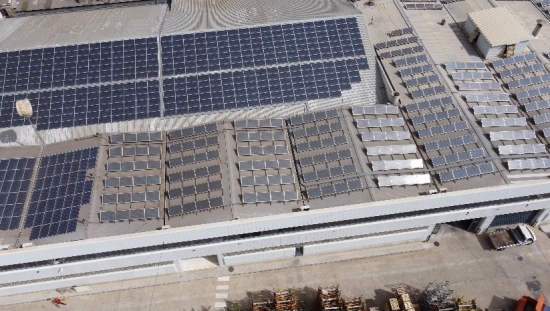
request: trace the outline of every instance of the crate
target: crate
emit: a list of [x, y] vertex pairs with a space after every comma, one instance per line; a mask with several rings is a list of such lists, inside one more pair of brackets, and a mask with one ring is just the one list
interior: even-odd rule
[[389, 298], [389, 302], [390, 310], [393, 311], [400, 311], [400, 309], [398, 301], [396, 298], [391, 298], [390, 300]]
[[404, 303], [403, 301], [403, 309], [406, 310], [412, 309], [414, 310], [413, 304], [409, 301], [405, 301]]
[[399, 299], [402, 304], [403, 303], [409, 301], [410, 303], [410, 297], [408, 293], [404, 293], [399, 296]]

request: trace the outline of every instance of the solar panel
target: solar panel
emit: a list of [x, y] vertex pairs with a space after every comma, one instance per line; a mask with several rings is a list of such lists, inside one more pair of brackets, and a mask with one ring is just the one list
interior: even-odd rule
[[535, 139], [536, 137], [535, 131], [529, 130], [520, 130], [518, 131], [507, 131], [491, 132], [489, 133], [491, 142], [492, 141], [508, 140], [525, 139]]
[[288, 149], [286, 145], [274, 145], [270, 146], [237, 146], [237, 152], [238, 156], [242, 156], [263, 155], [280, 155], [288, 153]]
[[420, 169], [424, 167], [422, 159], [412, 159], [410, 160], [396, 160], [374, 161], [372, 163], [372, 170], [375, 171], [398, 170], [403, 169]]
[[416, 55], [398, 59], [393, 60], [396, 67], [402, 67], [416, 64], [418, 63], [427, 62], [427, 58], [426, 54], [419, 54], [421, 55]]
[[501, 155], [524, 154], [545, 153], [546, 153], [546, 149], [544, 144], [521, 144], [517, 145], [510, 145], [500, 146], [498, 147], [500, 156]]
[[[0, 200], [0, 231], [18, 229], [27, 195], [30, 185], [36, 160], [33, 158], [13, 158], [0, 160], [0, 189], [2, 189], [2, 195], [3, 199]], [[45, 177], [41, 175], [39, 178]]]
[[200, 125], [194, 127], [186, 128], [172, 131], [168, 133], [168, 136], [169, 140], [174, 140], [184, 138], [188, 138], [192, 136], [208, 133], [217, 131], [217, 124], [215, 123], [210, 123], [206, 124]]
[[436, 141], [427, 142], [424, 146], [427, 151], [434, 151], [454, 147], [461, 146], [474, 143], [477, 141], [475, 135], [470, 134], [462, 136], [449, 138]]
[[486, 71], [483, 72], [452, 72], [451, 74], [451, 78], [456, 81], [457, 80], [492, 80], [494, 75], [490, 72]]
[[260, 170], [275, 169], [279, 170], [284, 169], [289, 169], [292, 167], [291, 160], [284, 159], [280, 160], [265, 160], [243, 161], [239, 162], [239, 171], [252, 170]]
[[356, 124], [357, 128], [381, 127], [383, 127], [404, 126], [404, 122], [403, 118], [379, 118], [375, 119], [356, 119]]
[[408, 44], [418, 42], [418, 37], [416, 36], [409, 36], [411, 37], [400, 38], [402, 39], [392, 40], [388, 41], [379, 43], [373, 46], [377, 49], [382, 49], [387, 47], [391, 47]]
[[184, 151], [188, 151], [196, 149], [202, 148], [219, 144], [218, 135], [214, 136], [210, 136], [181, 142], [172, 143], [168, 145], [168, 149], [169, 153], [176, 153]]
[[333, 137], [330, 137], [318, 140], [309, 140], [311, 141], [296, 144], [296, 148], [297, 152], [301, 152], [318, 149], [337, 146], [339, 145], [343, 145], [347, 143], [347, 138], [344, 136], [337, 136]]
[[550, 137], [550, 128], [545, 128], [544, 130], [543, 128], [543, 133], [544, 137]]
[[423, 138], [440, 135], [465, 130], [468, 128], [466, 121], [462, 121], [458, 122], [445, 125], [431, 127], [426, 129], [422, 129], [418, 130], [418, 134], [419, 138]]
[[517, 55], [507, 58], [503, 59], [499, 59], [492, 62], [493, 67], [496, 68], [502, 67], [522, 62], [526, 62], [531, 61], [536, 59], [536, 57], [534, 53], [527, 53], [525, 54]]
[[112, 222], [116, 221], [116, 216], [115, 211], [101, 211], [99, 215], [100, 221], [101, 222], [103, 223], [108, 222]]
[[409, 27], [406, 28], [398, 29], [397, 29], [390, 32], [390, 35], [391, 37], [400, 36], [404, 34], [411, 34], [413, 33], [413, 29]]
[[159, 191], [148, 191], [146, 192], [124, 193], [119, 193], [111, 195], [103, 195], [102, 200], [102, 204], [125, 203], [145, 202], [148, 201], [159, 201]]
[[371, 114], [375, 115], [386, 114], [398, 114], [400, 109], [396, 106], [384, 105], [373, 105], [371, 106], [356, 106], [352, 107], [352, 115], [356, 116], [357, 115], [362, 115]]
[[445, 66], [447, 70], [471, 70], [486, 69], [485, 64], [484, 62], [478, 61], [472, 61], [468, 62], [449, 62], [445, 63]]
[[405, 86], [408, 88], [416, 87], [417, 86], [431, 83], [440, 82], [439, 77], [436, 73], [432, 75], [428, 75], [417, 78], [410, 79], [405, 81]]
[[446, 155], [434, 157], [431, 160], [434, 167], [448, 165], [446, 164], [457, 163], [463, 161], [475, 159], [480, 158], [484, 158], [485, 154], [484, 150], [480, 148], [476, 148], [470, 150], [458, 152]]
[[273, 131], [251, 132], [237, 132], [236, 135], [236, 141], [238, 142], [257, 141], [268, 141], [281, 140], [285, 140], [284, 130], [279, 130], [281, 131]]
[[403, 186], [407, 185], [430, 184], [431, 182], [431, 178], [429, 174], [418, 174], [414, 175], [394, 176], [378, 176], [378, 183], [379, 187]]
[[545, 69], [544, 64], [540, 63], [529, 65], [528, 65], [511, 69], [507, 70], [503, 70], [499, 72], [500, 77], [503, 78], [507, 78], [511, 77], [515, 75], [522, 74], [535, 73], [539, 71], [544, 71]]
[[458, 83], [458, 89], [461, 91], [501, 91], [500, 84], [496, 82], [472, 82], [470, 83]]
[[[104, 184], [105, 188], [115, 187], [132, 186], [158, 185], [160, 184], [160, 176], [156, 175], [149, 175], [145, 176], [138, 176], [118, 177], [104, 178]], [[124, 182], [125, 178], [130, 180], [128, 182]], [[120, 181], [123, 180], [123, 182]]]
[[473, 107], [474, 113], [474, 115], [485, 114], [501, 114], [514, 113], [518, 113], [518, 109], [517, 106], [513, 105], [502, 105], [498, 106], [475, 106]]
[[252, 119], [238, 120], [234, 121], [234, 125], [235, 129], [247, 129], [270, 128], [278, 128], [284, 126], [284, 119], [278, 118], [273, 118], [269, 119]]
[[434, 67], [430, 64], [425, 64], [427, 65], [422, 65], [413, 67], [400, 69], [399, 72], [401, 77], [405, 77], [422, 73], [434, 71]]
[[384, 155], [401, 154], [405, 154], [416, 153], [417, 149], [416, 145], [412, 144], [408, 145], [400, 145], [378, 146], [371, 146], [367, 147], [367, 155]]
[[90, 203], [90, 199], [94, 180], [86, 179], [88, 170], [95, 170], [98, 148], [96, 147], [42, 157], [37, 174], [42, 178], [36, 179], [30, 200], [29, 208], [25, 221], [25, 228], [31, 228], [31, 240], [73, 232], [76, 230], [81, 206]]
[[357, 171], [354, 164], [346, 164], [348, 165], [339, 166], [327, 169], [323, 169], [306, 172], [302, 173], [302, 178], [305, 183], [310, 182], [318, 180], [328, 179], [336, 177], [343, 176], [356, 173]]
[[540, 3], [542, 7], [546, 9], [549, 5], [550, 7], [550, 0], [542, 0]]
[[539, 124], [546, 123], [550, 122], [550, 113], [548, 113], [539, 115], [533, 117], [534, 123], [538, 125]]
[[550, 86], [542, 86], [544, 87], [534, 88], [529, 90], [519, 91], [515, 93], [516, 97], [518, 100], [522, 100], [536, 97], [541, 96], [549, 95], [550, 93]]
[[361, 135], [361, 139], [363, 142], [370, 141], [380, 141], [401, 140], [410, 139], [410, 132], [406, 131], [390, 131], [386, 132], [366, 132], [360, 133]]
[[443, 5], [438, 3], [405, 3], [405, 9], [410, 10], [441, 10], [443, 9]]
[[[199, 201], [195, 201], [186, 203], [179, 205], [170, 206], [168, 209], [168, 215], [171, 217], [193, 213], [200, 212], [207, 210], [213, 209], [214, 208], [218, 208], [223, 206], [223, 197], [217, 197], [215, 198], [207, 199]], [[158, 209], [157, 214], [158, 216]]]
[[221, 169], [220, 165], [216, 164], [211, 166], [196, 168], [198, 169], [189, 170], [178, 172], [170, 173], [168, 176], [169, 183], [172, 183], [192, 179], [196, 179], [212, 175], [220, 174]]
[[336, 109], [332, 109], [334, 110], [320, 111], [306, 114], [295, 116], [290, 118], [290, 122], [292, 126], [299, 125], [306, 123], [309, 123], [338, 117], [338, 112]]
[[355, 191], [362, 189], [362, 184], [360, 180], [348, 180], [350, 181], [345, 181], [337, 183], [325, 185], [321, 187], [309, 187], [306, 192], [309, 199], [317, 198], [324, 196], [329, 196], [341, 193]]
[[415, 90], [410, 93], [412, 98], [414, 99], [431, 96], [441, 94], [446, 92], [446, 89], [444, 85], [440, 85], [438, 86], [425, 88], [420, 90]]
[[527, 123], [526, 118], [519, 117], [521, 118], [481, 118], [482, 127], [504, 127], [523, 126], [527, 126]]
[[548, 74], [542, 74], [531, 77], [524, 78], [511, 81], [507, 84], [510, 89], [520, 88], [533, 85], [550, 82], [550, 73], [546, 73]]
[[511, 170], [541, 169], [550, 168], [550, 159], [548, 158], [539, 158], [537, 159], [514, 160], [510, 160], [506, 163], [508, 164], [508, 169]]
[[337, 161], [345, 159], [351, 158], [351, 151], [348, 149], [338, 151], [334, 151], [313, 156], [304, 157], [300, 158], [298, 162], [301, 167], [311, 166], [312, 165], [331, 162]]
[[174, 158], [168, 160], [168, 166], [171, 168], [183, 165], [187, 165], [212, 160], [219, 159], [219, 150], [213, 150], [206, 152], [200, 153]]
[[273, 191], [271, 192], [261, 192], [243, 193], [243, 203], [262, 203], [271, 202], [290, 201], [294, 201], [298, 200], [298, 193], [295, 191]]
[[484, 164], [471, 166], [464, 168], [456, 169], [451, 171], [439, 173], [439, 177], [442, 182], [447, 182], [455, 180], [465, 179], [466, 178], [478, 176], [495, 172], [493, 164], [489, 163]]
[[151, 160], [147, 161], [141, 161], [119, 162], [107, 162], [107, 171], [111, 172], [124, 171], [143, 170], [156, 169], [160, 169], [160, 160]]
[[441, 111], [441, 112], [432, 113], [419, 115], [412, 118], [412, 124], [417, 125], [432, 122], [439, 120], [446, 119], [454, 118], [460, 116], [460, 113], [458, 109], [454, 108], [453, 109]]
[[294, 130], [293, 133], [294, 137], [298, 139], [299, 138], [307, 137], [308, 136], [319, 135], [343, 130], [342, 129], [342, 125], [339, 121], [337, 122], [304, 128], [299, 128]]
[[256, 176], [242, 176], [240, 179], [241, 185], [242, 187], [247, 186], [274, 185], [289, 184], [293, 184], [295, 180], [294, 179], [294, 175], [290, 174], [281, 174], [283, 175], [278, 175]]
[[483, 93], [479, 94], [465, 94], [466, 102], [491, 102], [493, 101], [498, 102], [505, 101], [509, 101], [509, 95], [506, 93]]
[[108, 153], [110, 158], [113, 157], [142, 156], [141, 155], [161, 155], [161, 146], [132, 146], [130, 147], [113, 147], [109, 148]]
[[408, 112], [412, 112], [427, 109], [438, 107], [444, 107], [453, 104], [453, 100], [451, 96], [444, 96], [446, 97], [434, 98], [436, 99], [431, 99], [416, 103], [409, 104], [405, 106], [405, 107]]
[[162, 132], [142, 132], [140, 133], [129, 133], [111, 134], [110, 139], [111, 143], [125, 143], [146, 142], [162, 142]]
[[530, 102], [524, 104], [524, 107], [527, 112], [531, 112], [532, 111], [546, 109], [550, 108], [550, 100], [542, 100], [538, 101]]

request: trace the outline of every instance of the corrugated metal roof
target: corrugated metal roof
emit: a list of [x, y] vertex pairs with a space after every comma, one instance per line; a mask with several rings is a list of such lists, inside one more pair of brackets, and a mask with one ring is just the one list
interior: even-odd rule
[[530, 32], [525, 27], [507, 7], [498, 7], [469, 13], [469, 17], [479, 30], [481, 34], [485, 37], [487, 41], [492, 47], [509, 44], [514, 44], [522, 41], [526, 41], [534, 39]]

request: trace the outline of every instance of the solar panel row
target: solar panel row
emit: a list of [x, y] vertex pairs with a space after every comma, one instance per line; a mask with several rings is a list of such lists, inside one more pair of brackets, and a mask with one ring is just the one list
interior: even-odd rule
[[439, 173], [439, 177], [442, 182], [447, 182], [455, 180], [465, 179], [466, 178], [478, 176], [491, 173], [495, 171], [493, 164], [489, 163], [479, 165], [471, 166], [464, 168], [456, 169], [451, 171]]
[[223, 207], [223, 197], [217, 197], [215, 198], [207, 199], [203, 200], [185, 203], [178, 205], [170, 206], [167, 210], [169, 216], [172, 217], [184, 214], [192, 213], [196, 212], [200, 212], [215, 208]]
[[333, 184], [330, 184], [318, 187], [312, 187], [307, 189], [307, 195], [309, 199], [318, 198], [318, 197], [334, 195], [341, 193], [360, 190], [362, 189], [362, 182], [358, 179], [354, 180], [345, 181]]
[[0, 231], [17, 229], [20, 223], [24, 205], [31, 181], [35, 164], [35, 158], [19, 158], [17, 159], [6, 159], [0, 160], [0, 190], [2, 194], [0, 197]]
[[475, 136], [471, 134], [462, 136], [449, 138], [436, 141], [427, 142], [424, 146], [427, 151], [434, 151], [448, 148], [470, 144], [475, 143], [477, 140]]

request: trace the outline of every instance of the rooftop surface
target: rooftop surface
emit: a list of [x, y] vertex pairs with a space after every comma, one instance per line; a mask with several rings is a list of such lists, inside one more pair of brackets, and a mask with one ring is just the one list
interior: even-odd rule
[[518, 42], [533, 40], [533, 37], [529, 31], [524, 27], [513, 13], [506, 7], [498, 7], [469, 13], [469, 16], [474, 24], [475, 24], [491, 46], [498, 46], [508, 44], [514, 44]]

